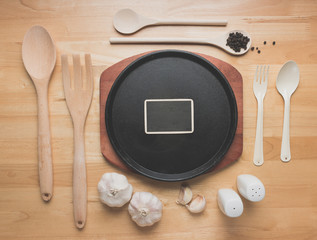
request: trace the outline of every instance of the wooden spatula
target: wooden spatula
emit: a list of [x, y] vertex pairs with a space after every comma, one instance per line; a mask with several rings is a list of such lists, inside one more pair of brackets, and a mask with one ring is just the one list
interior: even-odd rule
[[85, 54], [85, 65], [86, 79], [83, 75], [79, 55], [73, 55], [73, 67], [74, 75], [73, 84], [71, 81], [68, 62], [67, 55], [62, 55], [62, 71], [65, 95], [68, 108], [72, 118], [74, 130], [74, 151], [73, 174], [73, 203], [75, 224], [77, 228], [81, 228], [85, 227], [87, 207], [87, 189], [86, 176], [85, 155], [84, 132], [85, 122], [92, 99], [93, 91], [93, 78], [91, 64], [91, 58], [89, 54]]

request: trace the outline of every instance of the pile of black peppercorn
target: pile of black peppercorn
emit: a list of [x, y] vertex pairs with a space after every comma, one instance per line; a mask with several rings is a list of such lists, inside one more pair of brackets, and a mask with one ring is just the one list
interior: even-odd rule
[[242, 33], [237, 32], [235, 33], [230, 33], [228, 39], [227, 37], [227, 41], [226, 45], [228, 46], [236, 52], [240, 52], [242, 48], [243, 49], [246, 49], [247, 47], [248, 42], [250, 41], [249, 37], [243, 35]]

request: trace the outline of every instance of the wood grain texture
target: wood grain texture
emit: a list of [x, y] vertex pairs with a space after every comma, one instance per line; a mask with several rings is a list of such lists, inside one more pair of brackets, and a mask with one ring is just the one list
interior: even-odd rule
[[[98, 0], [64, 1], [13, 0], [0, 2], [0, 217], [0, 239], [179, 239], [262, 240], [266, 239], [291, 240], [317, 240], [317, 100], [316, 96], [317, 90], [317, 32], [317, 2], [312, 0], [274, 0], [182, 1]], [[127, 171], [122, 171], [105, 161], [100, 150], [99, 93], [99, 81], [101, 73], [108, 67], [130, 56], [159, 49], [178, 49], [202, 53], [215, 57], [231, 64], [243, 75], [243, 117], [243, 152], [240, 160], [230, 167], [211, 175], [207, 174], [188, 181], [194, 193], [204, 194], [207, 201], [206, 210], [200, 215], [193, 215], [176, 203], [180, 183], [161, 183]], [[73, 125], [66, 105], [62, 82], [60, 54], [91, 53], [94, 77], [94, 96], [86, 123], [85, 138], [88, 201], [86, 226], [81, 232], [73, 225], [72, 192]], [[37, 24], [43, 25], [50, 33], [57, 47], [57, 64], [50, 81], [48, 93], [54, 175], [54, 197], [47, 205], [39, 197], [37, 155], [37, 105], [35, 89], [23, 66], [21, 52], [23, 36], [30, 27]], [[253, 46], [261, 48], [261, 55], [252, 50], [242, 57], [230, 56], [219, 49], [208, 46], [184, 45], [109, 45], [109, 37], [122, 37], [112, 26], [112, 18], [117, 10], [129, 7], [143, 15], [162, 19], [173, 18], [202, 19], [221, 18], [228, 19], [228, 27], [188, 26], [160, 26], [145, 28], [132, 37], [213, 37], [228, 30], [242, 29], [251, 33]], [[163, 202], [163, 219], [151, 228], [141, 229], [130, 219], [126, 206], [119, 209], [111, 209], [101, 204], [98, 198], [97, 184], [103, 173], [113, 171], [125, 174], [136, 191], [150, 191]], [[244, 173], [254, 174], [262, 180], [267, 190], [267, 196], [263, 201], [255, 204], [243, 200], [245, 208], [243, 215], [236, 219], [229, 219], [220, 212], [216, 204], [217, 190], [226, 187], [236, 189], [236, 176]], [[281, 147], [283, 116], [283, 100], [275, 88], [275, 81], [279, 70], [288, 59], [298, 62], [301, 77], [299, 85], [291, 100], [290, 126], [292, 160], [286, 164], [279, 159]], [[264, 102], [264, 165], [258, 168], [252, 164], [255, 136], [257, 104], [252, 89], [253, 77], [257, 64], [270, 64], [270, 73], [267, 93]]]
[[[236, 98], [238, 114], [237, 127], [235, 136], [229, 150], [218, 165], [213, 169], [211, 171], [219, 170], [227, 166], [237, 160], [241, 156], [243, 148], [243, 80], [241, 75], [233, 66], [218, 59], [204, 54], [194, 53], [206, 59], [219, 69], [224, 75], [230, 84]], [[128, 170], [128, 168], [122, 161], [113, 148], [111, 144], [107, 133], [105, 119], [106, 103], [109, 93], [114, 82], [120, 73], [132, 62], [141, 57], [151, 52], [149, 52], [130, 57], [119, 62], [108, 68], [101, 74], [100, 81], [100, 91], [99, 95], [100, 101], [100, 138], [101, 150], [106, 160], [124, 170]]]

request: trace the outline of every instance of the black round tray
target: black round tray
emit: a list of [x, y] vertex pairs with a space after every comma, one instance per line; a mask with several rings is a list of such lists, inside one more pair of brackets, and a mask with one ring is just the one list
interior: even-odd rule
[[[173, 50], [165, 50], [147, 54], [134, 61], [122, 71], [115, 81], [108, 96], [105, 113], [106, 129], [113, 148], [125, 164], [141, 174], [154, 179], [166, 181], [179, 181], [189, 179], [204, 173], [217, 165], [228, 150], [233, 140], [237, 125], [237, 107], [234, 94], [228, 82], [224, 76], [215, 66], [205, 59], [195, 54], [183, 51]], [[194, 128], [192, 133], [174, 134], [147, 134], [145, 130], [145, 102], [149, 99], [192, 99], [194, 108]]]

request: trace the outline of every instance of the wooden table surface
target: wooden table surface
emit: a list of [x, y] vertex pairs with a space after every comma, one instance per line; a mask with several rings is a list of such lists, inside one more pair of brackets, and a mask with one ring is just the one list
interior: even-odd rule
[[[265, 0], [217, 1], [175, 1], [163, 0], [159, 1], [121, 0], [68, 1], [2, 0], [0, 4], [0, 239], [199, 239], [299, 239], [304, 240], [317, 239], [317, 44], [317, 1], [295, 1]], [[99, 77], [103, 70], [124, 58], [147, 51], [159, 49], [181, 49], [210, 55], [230, 63], [240, 71], [244, 80], [244, 142], [243, 153], [238, 162], [215, 174], [202, 176], [188, 181], [194, 193], [202, 193], [207, 199], [207, 209], [200, 215], [192, 215], [184, 208], [176, 204], [180, 183], [167, 183], [154, 181], [138, 175], [122, 171], [106, 162], [100, 152], [99, 115]], [[76, 229], [73, 221], [72, 192], [73, 131], [71, 119], [66, 105], [62, 82], [60, 57], [62, 53], [70, 54], [86, 52], [92, 53], [95, 88], [93, 99], [86, 125], [86, 152], [88, 192], [88, 214], [86, 227], [81, 231]], [[57, 46], [57, 63], [49, 87], [49, 102], [54, 172], [54, 196], [50, 203], [41, 201], [38, 182], [37, 139], [37, 109], [35, 89], [22, 63], [21, 48], [24, 35], [31, 26], [37, 24], [44, 26], [52, 36]], [[117, 10], [128, 7], [142, 14], [158, 18], [229, 19], [228, 27], [202, 27], [160, 26], [144, 29], [132, 36], [138, 37], [213, 37], [228, 30], [243, 29], [251, 34], [254, 47], [259, 47], [261, 54], [250, 51], [245, 55], [240, 57], [230, 56], [219, 49], [208, 46], [184, 45], [109, 45], [108, 38], [122, 36], [112, 28], [112, 17]], [[127, 210], [127, 205], [119, 209], [111, 209], [101, 204], [98, 198], [97, 183], [104, 172], [117, 172], [125, 174], [136, 191], [148, 191], [154, 193], [163, 202], [163, 216], [160, 222], [150, 228], [139, 228], [131, 220]], [[266, 188], [267, 196], [261, 203], [251, 203], [244, 200], [245, 211], [241, 217], [234, 219], [226, 218], [218, 208], [216, 200], [218, 188], [236, 188], [236, 176], [245, 173], [254, 174], [262, 180]], [[300, 84], [291, 101], [291, 139], [292, 161], [285, 164], [279, 160], [283, 119], [283, 100], [275, 88], [276, 78], [281, 65], [289, 60], [296, 60], [300, 69]], [[257, 63], [271, 65], [268, 89], [264, 103], [264, 165], [258, 168], [252, 164], [255, 135], [257, 103], [252, 90], [252, 82]]]

